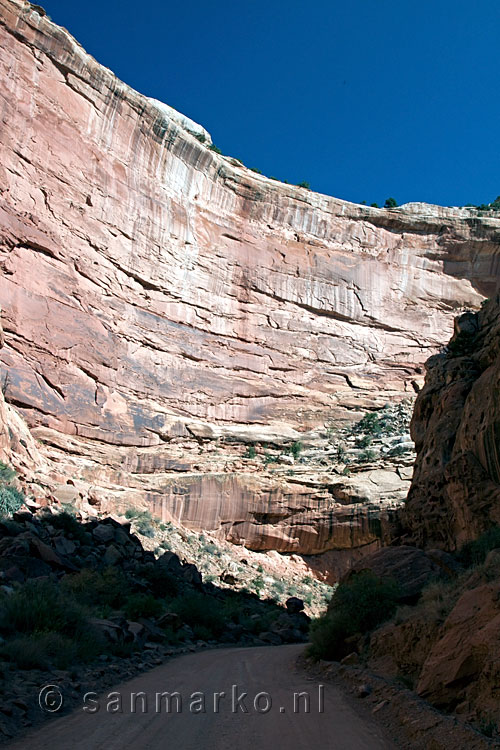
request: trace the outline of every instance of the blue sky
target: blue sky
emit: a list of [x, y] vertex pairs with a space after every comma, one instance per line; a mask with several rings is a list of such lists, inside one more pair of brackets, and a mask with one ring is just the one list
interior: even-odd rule
[[40, 0], [54, 21], [66, 27], [92, 55], [138, 91], [166, 102], [206, 127], [223, 153], [241, 158], [246, 165], [290, 182], [308, 181], [314, 190], [349, 200], [382, 203], [393, 195], [398, 202], [424, 201], [445, 205], [491, 202], [500, 192], [500, 79], [499, 72], [500, 3], [496, 0], [422, 0], [418, 3], [401, 0], [308, 0], [236, 0], [143, 2], [88, 0], [83, 4], [59, 0]]

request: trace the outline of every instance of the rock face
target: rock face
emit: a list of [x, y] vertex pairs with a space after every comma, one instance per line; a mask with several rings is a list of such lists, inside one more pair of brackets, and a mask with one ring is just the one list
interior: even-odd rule
[[[135, 497], [174, 515], [187, 486], [180, 474], [212, 474], [209, 460], [198, 470], [200, 446], [212, 441], [254, 442], [286, 442], [310, 435], [327, 420], [336, 424], [420, 389], [422, 364], [451, 331], [453, 314], [465, 306], [475, 308], [498, 288], [500, 274], [499, 219], [477, 217], [477, 211], [412, 204], [389, 211], [354, 205], [256, 175], [238, 161], [215, 153], [205, 130], [167, 107], [132, 90], [88, 55], [66, 31], [53, 24], [38, 7], [19, 0], [0, 0], [0, 59], [2, 127], [0, 131], [0, 301], [5, 340], [1, 355], [5, 397], [27, 421], [49, 466], [43, 481], [69, 503], [83, 493], [89, 502], [105, 504]], [[309, 552], [371, 544], [381, 537], [371, 529], [367, 509], [340, 509], [323, 491], [302, 503], [303, 490], [270, 496], [264, 486], [252, 512], [244, 489], [221, 505], [196, 492], [184, 520], [222, 529], [239, 541], [258, 535], [254, 547]], [[294, 521], [275, 534], [285, 504]], [[227, 524], [227, 506], [237, 509]], [[83, 483], [65, 486], [72, 475]]]
[[453, 338], [445, 351], [432, 357], [427, 364], [426, 385], [417, 398], [411, 429], [417, 452], [414, 476], [405, 509], [405, 523], [410, 537], [420, 546], [438, 546], [452, 550], [477, 536], [492, 525], [500, 522], [500, 295], [496, 294], [485, 303], [478, 314], [467, 313], [457, 319]]

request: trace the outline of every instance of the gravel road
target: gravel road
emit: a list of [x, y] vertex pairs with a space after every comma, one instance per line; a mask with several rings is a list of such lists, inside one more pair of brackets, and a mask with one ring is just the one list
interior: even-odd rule
[[[392, 750], [396, 747], [384, 734], [381, 728], [356, 709], [354, 702], [346, 700], [340, 688], [330, 684], [322, 686], [296, 668], [295, 661], [304, 646], [291, 646], [211, 650], [182, 656], [100, 695], [82, 696], [81, 705], [69, 715], [49, 720], [44, 726], [5, 746], [13, 750], [112, 750], [176, 748], [180, 750], [281, 750], [285, 748], [296, 750]], [[170, 698], [170, 713], [164, 692], [179, 694]], [[307, 696], [298, 693], [308, 693], [310, 713], [306, 713]]]

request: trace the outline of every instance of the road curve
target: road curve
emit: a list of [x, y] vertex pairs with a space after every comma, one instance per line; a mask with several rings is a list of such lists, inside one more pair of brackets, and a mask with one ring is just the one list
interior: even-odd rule
[[[156, 750], [172, 747], [190, 750], [277, 750], [286, 746], [297, 750], [394, 750], [395, 746], [377, 725], [355, 710], [335, 685], [326, 684], [320, 689], [318, 681], [310, 679], [294, 665], [303, 646], [291, 646], [211, 650], [182, 656], [101, 694], [88, 696], [71, 714], [51, 720], [41, 728], [5, 746], [12, 750], [112, 750]], [[170, 700], [170, 712], [167, 712], [167, 697], [156, 694], [178, 692]], [[298, 693], [309, 694], [309, 713], [305, 712], [307, 697]]]

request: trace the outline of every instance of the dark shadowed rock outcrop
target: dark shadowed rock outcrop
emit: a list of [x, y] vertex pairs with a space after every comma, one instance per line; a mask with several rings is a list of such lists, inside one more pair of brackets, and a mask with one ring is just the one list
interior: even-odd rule
[[456, 320], [454, 337], [445, 350], [429, 359], [425, 387], [417, 398], [411, 429], [417, 452], [414, 476], [405, 509], [404, 517], [409, 536], [420, 546], [438, 546], [452, 550], [469, 540], [477, 538], [481, 532], [500, 521], [500, 297], [495, 294], [477, 314], [467, 313]]

